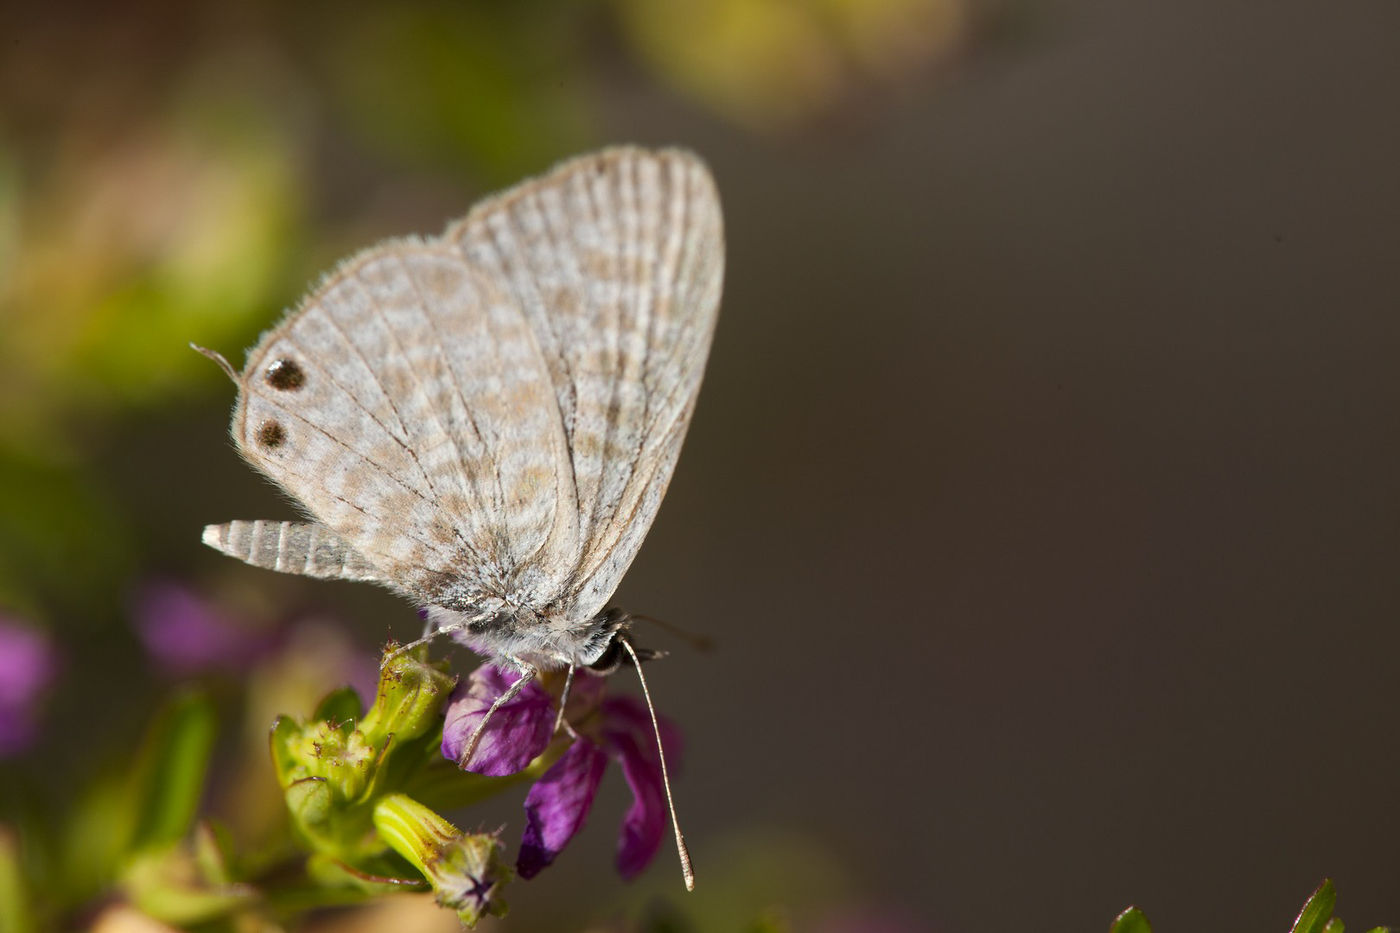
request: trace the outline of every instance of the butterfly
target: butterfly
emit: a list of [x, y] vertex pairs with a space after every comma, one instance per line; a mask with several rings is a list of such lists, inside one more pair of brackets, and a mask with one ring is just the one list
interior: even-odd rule
[[641, 659], [628, 638], [629, 613], [606, 607], [656, 516], [693, 414], [718, 313], [724, 269], [723, 222], [714, 181], [701, 159], [685, 150], [617, 147], [579, 157], [483, 201], [438, 237], [389, 240], [344, 261], [250, 351], [240, 375], [214, 354], [240, 389], [230, 428], [240, 454], [300, 502], [310, 517], [301, 521], [233, 521], [204, 528], [205, 544], [255, 566], [315, 577], [371, 581], [401, 593], [424, 609], [431, 634], [450, 633], [474, 650], [522, 671], [510, 697], [543, 669], [606, 668]]

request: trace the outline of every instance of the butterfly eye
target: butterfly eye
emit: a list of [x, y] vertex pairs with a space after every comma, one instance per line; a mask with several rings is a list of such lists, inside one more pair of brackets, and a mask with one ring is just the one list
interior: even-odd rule
[[626, 658], [622, 648], [617, 640], [612, 640], [597, 660], [588, 665], [589, 669], [597, 673], [605, 675], [613, 673], [622, 665]]
[[282, 424], [274, 420], [267, 420], [260, 425], [257, 432], [257, 439], [261, 447], [272, 449], [282, 446], [286, 439], [286, 432]]
[[287, 359], [278, 359], [271, 363], [265, 371], [265, 380], [272, 388], [282, 391], [294, 391], [301, 388], [305, 382], [305, 373], [297, 362]]

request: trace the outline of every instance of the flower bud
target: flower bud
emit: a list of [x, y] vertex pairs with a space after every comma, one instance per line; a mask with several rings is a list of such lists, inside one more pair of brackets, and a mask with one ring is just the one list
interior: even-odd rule
[[391, 657], [387, 651], [380, 673], [377, 697], [373, 706], [361, 721], [359, 727], [367, 743], [379, 748], [390, 735], [400, 743], [420, 736], [439, 726], [441, 709], [456, 685], [456, 678], [437, 667], [425, 664], [409, 653]]
[[501, 846], [495, 834], [464, 834], [440, 815], [404, 794], [390, 794], [379, 800], [374, 807], [373, 820], [381, 838], [417, 868], [429, 882], [440, 905], [456, 912], [463, 923], [472, 928], [484, 915], [505, 916], [507, 907], [499, 892], [512, 873], [501, 861]]

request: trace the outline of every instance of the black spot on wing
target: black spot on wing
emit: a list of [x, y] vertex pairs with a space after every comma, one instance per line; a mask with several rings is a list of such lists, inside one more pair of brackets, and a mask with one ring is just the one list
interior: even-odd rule
[[306, 376], [301, 366], [293, 360], [287, 359], [279, 359], [272, 362], [265, 371], [265, 380], [271, 387], [280, 391], [294, 391], [299, 389], [305, 384]]
[[281, 446], [286, 440], [286, 430], [280, 422], [270, 419], [263, 422], [257, 430], [257, 440], [260, 446], [270, 449], [275, 449]]

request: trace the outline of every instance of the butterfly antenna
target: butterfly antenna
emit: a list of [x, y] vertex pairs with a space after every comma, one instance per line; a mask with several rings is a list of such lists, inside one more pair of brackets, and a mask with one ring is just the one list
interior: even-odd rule
[[695, 878], [691, 860], [678, 821], [670, 785], [664, 750], [659, 728], [659, 724], [642, 668], [638, 653], [624, 635], [618, 634], [616, 638], [631, 657], [640, 680], [656, 738], [659, 760], [669, 811], [673, 825], [686, 891], [694, 891]]
[[673, 623], [648, 615], [629, 613], [629, 618], [655, 624], [673, 636], [689, 643], [693, 649], [703, 652], [708, 652], [714, 649], [715, 645], [714, 640], [702, 634], [694, 632]]
[[217, 364], [236, 386], [239, 384], [238, 376], [232, 367], [224, 357], [216, 351], [206, 348], [200, 346], [192, 342], [188, 345], [197, 352], [205, 356], [213, 361]]

